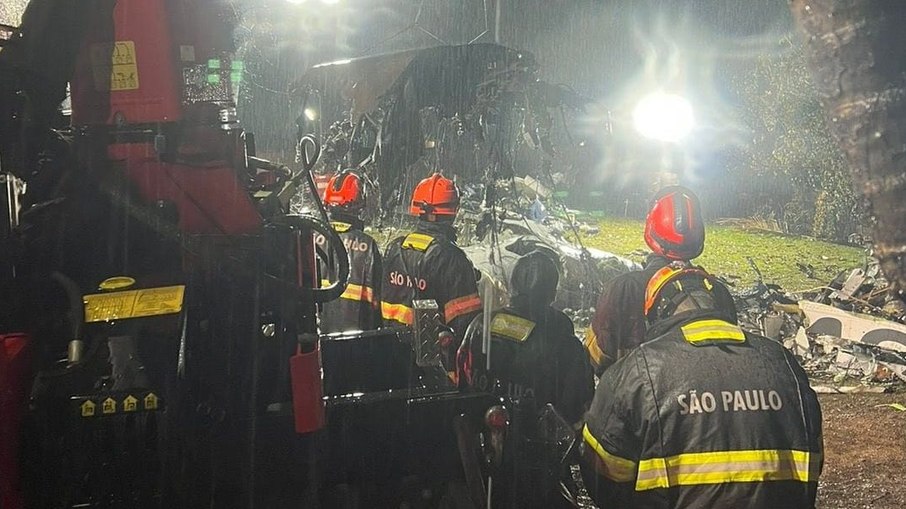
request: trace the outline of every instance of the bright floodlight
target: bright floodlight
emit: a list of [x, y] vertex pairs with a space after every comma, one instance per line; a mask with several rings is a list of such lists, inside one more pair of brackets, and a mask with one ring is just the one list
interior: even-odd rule
[[317, 111], [312, 108], [308, 107], [303, 110], [303, 112], [305, 116], [309, 121], [313, 121], [317, 119]]
[[633, 112], [633, 119], [636, 130], [646, 137], [667, 142], [679, 142], [694, 128], [694, 119], [692, 107], [688, 100], [677, 95], [658, 92], [646, 96], [639, 101]]
[[[320, 0], [321, 3], [327, 5], [333, 5], [337, 4], [341, 1], [339, 0]], [[303, 4], [307, 2], [307, 0], [286, 0], [290, 3], [295, 4]]]

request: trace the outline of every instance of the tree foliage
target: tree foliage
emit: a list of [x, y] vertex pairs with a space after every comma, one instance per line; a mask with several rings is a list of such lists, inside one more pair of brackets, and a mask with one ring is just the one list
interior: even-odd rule
[[801, 44], [789, 38], [780, 42], [780, 52], [758, 58], [751, 74], [737, 81], [737, 87], [744, 102], [743, 119], [751, 133], [750, 143], [745, 147], [740, 177], [751, 182], [756, 195], [751, 202], [762, 209], [748, 212], [774, 216], [788, 233], [809, 234], [825, 239], [842, 240], [858, 228], [858, 201], [853, 190], [845, 160], [839, 146], [830, 134], [805, 62]]

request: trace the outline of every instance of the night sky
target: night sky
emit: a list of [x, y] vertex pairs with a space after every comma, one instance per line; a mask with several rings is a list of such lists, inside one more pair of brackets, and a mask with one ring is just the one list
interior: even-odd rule
[[[632, 107], [642, 93], [660, 88], [681, 94], [693, 102], [698, 128], [678, 152], [670, 148], [671, 157], [683, 159], [683, 183], [699, 188], [722, 178], [736, 159], [739, 149], [751, 140], [751, 133], [739, 121], [740, 102], [733, 84], [747, 77], [757, 57], [780, 52], [779, 40], [793, 35], [792, 19], [785, 0], [709, 0], [664, 2], [581, 0], [503, 0], [499, 35], [502, 44], [533, 53], [540, 65], [543, 80], [568, 86], [595, 101], [578, 132], [594, 144], [603, 138], [604, 113], [608, 110], [618, 130], [600, 151], [598, 168], [588, 176], [599, 186], [635, 187], [638, 175], [647, 176], [659, 163], [663, 147], [647, 144], [627, 126]], [[494, 0], [343, 0], [339, 6], [323, 6], [319, 0], [307, 0], [300, 5], [277, 0], [265, 5], [258, 0], [243, 0], [249, 21], [236, 33], [253, 71], [246, 82], [249, 101], [243, 115], [244, 123], [257, 133], [261, 148], [285, 155], [293, 118], [287, 114], [285, 98], [276, 95], [314, 63], [436, 45], [441, 43], [464, 44], [480, 35], [480, 42], [493, 42]]]
[[[739, 100], [731, 83], [747, 76], [757, 56], [779, 52], [779, 41], [793, 32], [792, 20], [785, 0], [678, 0], [674, 1], [560, 0], [502, 0], [499, 39], [505, 45], [533, 53], [541, 67], [541, 78], [552, 83], [561, 83], [594, 100], [583, 135], [593, 139], [602, 129], [601, 111], [609, 111], [616, 124], [626, 120], [640, 93], [660, 88], [682, 94], [693, 102], [698, 127], [694, 137], [685, 143], [682, 151], [690, 170], [683, 180], [693, 185], [720, 177], [734, 158], [734, 151], [752, 137], [738, 121]], [[234, 35], [248, 71], [240, 111], [246, 127], [255, 132], [262, 153], [284, 159], [290, 155], [295, 114], [287, 105], [286, 88], [314, 63], [437, 45], [442, 43], [493, 42], [495, 0], [342, 0], [336, 5], [326, 5], [317, 0], [290, 3], [286, 0], [238, 0], [232, 3], [243, 18]], [[601, 181], [648, 170], [653, 161], [642, 156], [654, 147], [633, 145], [614, 149], [601, 156]], [[14, 22], [25, 0], [4, 0], [0, 22]]]

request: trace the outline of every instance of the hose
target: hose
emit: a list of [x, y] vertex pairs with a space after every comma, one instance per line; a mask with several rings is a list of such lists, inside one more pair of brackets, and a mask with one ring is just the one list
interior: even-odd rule
[[323, 288], [301, 288], [294, 282], [289, 282], [275, 276], [267, 274], [270, 279], [284, 289], [292, 293], [303, 292], [305, 298], [311, 298], [316, 303], [323, 303], [337, 299], [345, 290], [348, 283], [349, 271], [349, 263], [348, 252], [339, 236], [329, 223], [313, 217], [297, 215], [287, 215], [279, 218], [279, 222], [271, 223], [270, 227], [287, 227], [293, 230], [303, 230], [310, 229], [325, 236], [337, 262], [337, 280], [327, 287]]

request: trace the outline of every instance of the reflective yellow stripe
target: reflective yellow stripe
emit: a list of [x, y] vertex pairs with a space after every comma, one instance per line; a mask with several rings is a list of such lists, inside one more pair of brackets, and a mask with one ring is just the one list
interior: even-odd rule
[[[352, 284], [348, 284], [346, 289], [340, 296], [340, 298], [357, 301], [364, 301], [370, 303], [374, 303], [373, 291], [371, 287], [367, 286]], [[327, 287], [332, 283], [328, 280], [322, 278], [321, 283], [321, 287]]]
[[383, 319], [392, 320], [409, 325], [413, 324], [413, 309], [402, 304], [393, 304], [385, 302], [381, 302], [381, 308]]
[[681, 327], [684, 336], [687, 342], [693, 343], [710, 340], [731, 341], [745, 341], [745, 335], [739, 327], [723, 320], [702, 320], [685, 325]]
[[687, 341], [693, 343], [711, 340], [732, 341], [741, 342], [745, 342], [745, 336], [741, 331], [737, 332], [730, 332], [715, 330], [710, 331], [705, 331], [693, 334], [684, 334]]
[[519, 342], [524, 342], [534, 329], [536, 324], [530, 320], [517, 316], [506, 313], [498, 313], [493, 318], [491, 324], [491, 333], [495, 335]]
[[795, 450], [771, 450], [752, 450], [688, 453], [666, 458], [655, 458], [643, 460], [639, 462], [635, 491], [682, 486], [736, 482], [755, 482], [788, 480], [804, 482], [817, 482], [821, 463], [821, 454]]
[[351, 224], [337, 221], [333, 221], [331, 224], [334, 230], [338, 232], [338, 233], [342, 233], [347, 231], [351, 229]]
[[692, 330], [705, 329], [713, 327], [728, 327], [738, 329], [737, 327], [729, 322], [723, 320], [713, 319], [707, 320], [701, 320], [690, 323], [681, 327], [685, 330]]
[[340, 298], [342, 298], [357, 301], [362, 301], [370, 303], [373, 303], [373, 291], [371, 287], [361, 285], [349, 284], [346, 290], [341, 294]]
[[474, 293], [469, 295], [451, 300], [446, 303], [444, 307], [444, 315], [446, 323], [448, 323], [457, 317], [468, 313], [480, 310], [482, 305], [479, 295]]
[[341, 298], [358, 301], [362, 301], [370, 303], [373, 303], [373, 291], [371, 287], [353, 284], [348, 284], [347, 288], [340, 297]]
[[402, 248], [407, 249], [414, 249], [423, 252], [427, 250], [434, 238], [429, 235], [418, 233], [410, 233], [404, 240], [402, 244]]
[[610, 453], [598, 442], [586, 424], [583, 428], [583, 436], [585, 443], [595, 451], [596, 455], [595, 467], [599, 474], [615, 482], [630, 482], [636, 477], [636, 464], [634, 461], [617, 456]]
[[590, 326], [587, 330], [584, 342], [584, 346], [588, 352], [589, 356], [595, 367], [600, 367], [605, 355], [598, 344], [596, 335]]

